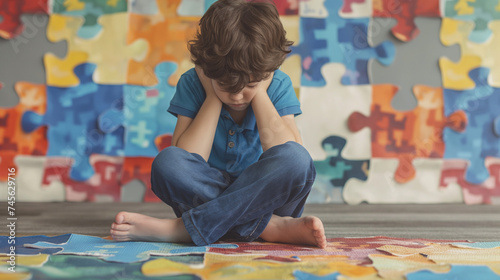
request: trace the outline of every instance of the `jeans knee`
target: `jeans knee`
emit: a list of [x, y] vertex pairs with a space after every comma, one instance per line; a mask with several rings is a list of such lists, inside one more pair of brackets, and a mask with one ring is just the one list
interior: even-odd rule
[[183, 151], [185, 154], [185, 151], [177, 147], [171, 146], [162, 150], [155, 158], [152, 164], [151, 170], [152, 186], [153, 191], [161, 186], [167, 184], [171, 180], [178, 176], [179, 172], [179, 165], [182, 161], [183, 155]]
[[316, 175], [314, 163], [308, 151], [301, 145], [295, 142], [289, 142], [286, 143], [281, 146], [280, 155], [280, 160], [287, 164], [287, 170], [286, 172], [292, 176], [297, 176], [297, 178], [305, 178], [305, 180], [314, 180]]

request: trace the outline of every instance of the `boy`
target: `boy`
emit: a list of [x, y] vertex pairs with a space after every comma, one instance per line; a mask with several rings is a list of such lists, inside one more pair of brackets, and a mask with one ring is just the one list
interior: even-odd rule
[[244, 241], [251, 241], [259, 238], [271, 242], [277, 242], [314, 245], [322, 248], [326, 248], [326, 239], [321, 219], [312, 216], [299, 218], [316, 175], [311, 157], [301, 145], [301, 138], [293, 118], [300, 113], [300, 105], [296, 97], [289, 77], [278, 69], [284, 60], [292, 42], [287, 41], [278, 13], [273, 4], [265, 2], [247, 2], [243, 0], [219, 0], [210, 7], [200, 21], [200, 27], [195, 39], [190, 41], [188, 45], [195, 67], [182, 75], [168, 111], [178, 117], [171, 146], [160, 152], [153, 162], [151, 179], [153, 192], [174, 210], [178, 219], [159, 219], [135, 213], [119, 212], [111, 228], [111, 236], [118, 241], [137, 240], [175, 242], [193, 242], [197, 245], [208, 245], [226, 236]]

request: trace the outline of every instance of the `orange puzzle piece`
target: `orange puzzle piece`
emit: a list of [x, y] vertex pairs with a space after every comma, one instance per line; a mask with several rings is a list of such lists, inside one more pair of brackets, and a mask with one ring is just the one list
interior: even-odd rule
[[444, 143], [442, 133], [445, 126], [457, 131], [464, 131], [467, 123], [467, 117], [464, 111], [458, 111], [447, 117], [444, 114], [443, 88], [420, 85], [416, 85], [413, 90], [418, 102], [417, 107], [410, 111], [399, 111], [392, 108], [391, 103], [399, 88], [390, 84], [373, 85], [373, 96], [370, 116], [366, 116], [356, 111], [348, 118], [348, 126], [351, 131], [355, 132], [365, 127], [371, 128], [372, 158], [398, 158], [399, 162], [394, 179], [400, 183], [406, 183], [414, 178], [415, 172], [412, 162], [414, 158], [442, 158], [444, 154]]
[[[23, 113], [27, 111], [33, 111], [41, 115], [45, 114], [46, 106], [46, 85], [41, 85], [33, 84], [25, 82], [16, 82], [15, 89], [20, 99], [19, 104], [14, 107], [4, 109], [0, 107], [0, 170], [7, 170], [7, 168], [15, 167], [14, 158], [17, 155], [45, 155], [47, 151], [48, 145], [46, 134], [47, 127], [42, 127], [28, 134], [23, 131], [20, 124]], [[0, 172], [0, 181], [7, 181], [7, 172]]]
[[141, 61], [130, 60], [127, 78], [127, 83], [133, 85], [152, 86], [157, 84], [158, 80], [154, 71], [156, 65], [161, 62], [168, 61], [176, 62], [178, 66], [177, 72], [172, 75], [169, 80], [170, 85], [175, 86], [181, 74], [194, 66], [191, 61], [189, 52], [187, 48], [187, 41], [193, 38], [197, 28], [200, 17], [186, 17], [177, 15], [177, 9], [180, 4], [181, 0], [165, 1], [158, 0], [157, 4], [160, 14], [154, 15], [130, 14], [129, 32], [127, 42], [130, 43], [142, 38], [148, 41], [149, 45], [149, 49], [145, 58]]

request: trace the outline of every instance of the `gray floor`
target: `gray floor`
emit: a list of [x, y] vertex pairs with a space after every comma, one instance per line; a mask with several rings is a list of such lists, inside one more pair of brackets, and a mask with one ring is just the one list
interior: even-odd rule
[[[324, 223], [328, 238], [341, 237], [386, 236], [408, 238], [450, 239], [465, 239], [473, 241], [500, 241], [500, 206], [451, 204], [439, 205], [361, 205], [357, 206], [339, 205], [326, 205], [306, 205], [304, 215], [315, 215], [321, 218]], [[84, 234], [104, 237], [109, 235], [109, 227], [118, 211], [132, 211], [160, 218], [171, 218], [175, 217], [169, 206], [159, 203], [16, 203], [16, 236], [37, 235], [56, 235], [68, 233]], [[6, 209], [0, 212], [0, 219], [7, 223]], [[8, 235], [7, 228], [3, 226], [0, 235]]]

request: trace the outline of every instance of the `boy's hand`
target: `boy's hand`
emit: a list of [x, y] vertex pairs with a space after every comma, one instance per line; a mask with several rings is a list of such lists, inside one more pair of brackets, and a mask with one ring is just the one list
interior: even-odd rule
[[218, 98], [215, 93], [215, 91], [212, 84], [212, 80], [205, 75], [202, 68], [200, 66], [196, 65], [195, 68], [197, 74], [201, 82], [206, 94], [207, 99], [212, 98]]
[[271, 72], [269, 76], [265, 79], [260, 82], [259, 85], [259, 92], [266, 92], [267, 95], [267, 90], [269, 87], [273, 79], [274, 73], [275, 72]]
[[267, 91], [273, 79], [274, 73], [275, 72], [271, 72], [269, 76], [265, 79], [259, 82], [259, 83], [257, 87], [257, 92], [255, 96], [252, 101], [252, 105], [253, 103], [253, 102], [256, 98], [259, 99], [259, 97], [266, 96], [268, 96]]

